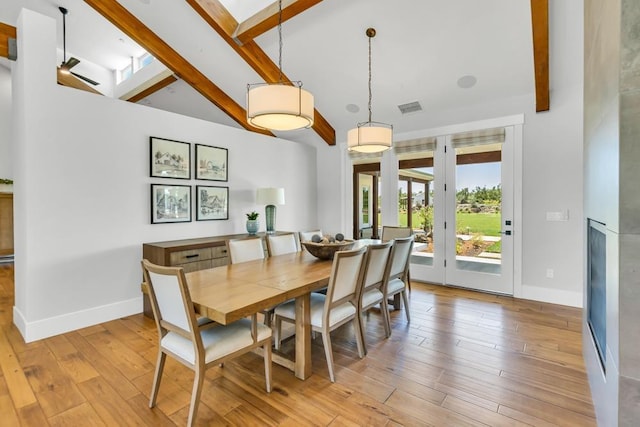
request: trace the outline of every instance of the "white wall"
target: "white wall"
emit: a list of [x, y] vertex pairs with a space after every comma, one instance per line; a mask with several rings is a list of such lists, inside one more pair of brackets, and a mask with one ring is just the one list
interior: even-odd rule
[[[428, 135], [433, 128], [525, 113], [523, 151], [523, 235], [521, 288], [516, 290], [516, 296], [524, 298], [576, 306], [582, 306], [583, 261], [582, 256], [583, 227], [582, 216], [582, 154], [583, 10], [582, 2], [550, 2], [550, 67], [551, 107], [549, 112], [535, 113], [535, 95], [514, 97], [509, 99], [489, 100], [484, 104], [453, 110], [425, 114], [425, 131], [401, 135], [395, 135], [395, 139]], [[330, 177], [319, 172], [318, 216], [326, 222], [320, 225], [328, 229], [335, 228], [329, 221], [343, 222], [351, 220], [351, 168], [348, 164], [341, 168], [344, 178]], [[327, 170], [336, 163], [337, 151], [346, 149], [343, 142], [335, 147], [318, 148], [318, 171]], [[331, 198], [331, 187], [342, 181], [349, 197], [342, 200], [342, 220], [335, 219], [335, 199]], [[383, 171], [383, 191], [394, 192], [382, 200], [397, 198], [397, 185], [385, 185], [384, 172], [392, 176], [394, 168], [384, 162], [394, 161], [392, 153], [385, 153], [381, 167]], [[569, 211], [569, 220], [561, 222], [546, 221], [546, 211]], [[385, 218], [392, 218], [394, 214], [385, 212], [396, 208], [397, 203], [383, 205], [383, 223], [390, 224]], [[546, 278], [547, 269], [554, 269], [554, 278]]]
[[9, 179], [13, 179], [13, 172], [11, 150], [12, 124], [11, 89], [11, 74], [10, 70], [0, 65], [0, 178]]
[[[285, 187], [287, 204], [278, 208], [277, 225], [279, 229], [297, 230], [315, 222], [316, 152], [311, 147], [55, 85], [55, 20], [24, 9], [18, 22], [20, 57], [13, 70], [13, 103], [15, 114], [14, 164], [16, 178], [15, 193], [15, 271], [16, 293], [14, 320], [25, 338], [29, 341], [141, 311], [140, 272], [141, 244], [147, 242], [245, 232], [245, 213], [255, 209], [264, 213], [264, 207], [255, 204], [255, 189], [264, 186]], [[149, 177], [149, 135], [229, 148], [229, 182], [169, 180]], [[150, 225], [150, 183], [230, 186], [229, 220]]]

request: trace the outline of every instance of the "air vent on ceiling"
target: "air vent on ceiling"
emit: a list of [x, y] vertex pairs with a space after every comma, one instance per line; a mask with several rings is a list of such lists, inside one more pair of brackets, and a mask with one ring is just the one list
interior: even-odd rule
[[402, 114], [412, 113], [413, 112], [420, 111], [423, 109], [418, 101], [414, 101], [416, 102], [405, 103], [407, 104], [397, 105], [400, 110]]

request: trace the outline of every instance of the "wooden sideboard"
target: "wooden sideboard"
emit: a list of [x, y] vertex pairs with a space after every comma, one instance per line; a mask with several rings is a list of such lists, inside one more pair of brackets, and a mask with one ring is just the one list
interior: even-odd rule
[[[237, 234], [158, 242], [148, 243], [143, 243], [143, 258], [155, 264], [165, 266], [181, 266], [186, 273], [220, 266], [227, 265], [229, 262], [226, 245], [226, 240], [248, 238], [253, 237], [246, 234]], [[148, 296], [144, 293], [144, 314], [149, 317], [154, 317]], [[262, 232], [256, 235], [263, 239], [263, 246], [267, 257], [266, 233]], [[285, 234], [291, 232], [276, 232], [276, 234]]]
[[0, 195], [0, 256], [8, 256], [14, 254], [13, 217], [13, 193], [6, 193], [2, 192]]

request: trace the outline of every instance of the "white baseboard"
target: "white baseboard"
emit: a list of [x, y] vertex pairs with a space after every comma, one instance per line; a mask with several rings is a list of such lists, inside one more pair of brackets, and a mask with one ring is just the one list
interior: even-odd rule
[[15, 305], [13, 308], [13, 317], [14, 323], [27, 343], [52, 336], [109, 321], [142, 312], [143, 301], [143, 297], [137, 297], [132, 299], [57, 316], [30, 322], [27, 321], [20, 310]]
[[582, 308], [583, 304], [583, 296], [582, 292], [576, 292], [547, 288], [525, 285], [523, 284], [521, 288], [521, 295], [518, 296], [519, 298], [543, 302]]

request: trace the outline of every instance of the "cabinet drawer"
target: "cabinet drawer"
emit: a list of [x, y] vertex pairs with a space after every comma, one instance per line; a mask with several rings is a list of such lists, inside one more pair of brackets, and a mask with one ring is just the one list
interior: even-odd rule
[[218, 246], [215, 246], [211, 248], [210, 248], [212, 252], [212, 258], [217, 259], [215, 258], [220, 258], [227, 257], [227, 249], [226, 245], [222, 245]]
[[200, 261], [182, 264], [178, 264], [177, 266], [179, 266], [183, 268], [185, 273], [202, 270], [204, 269], [208, 269], [213, 267], [212, 262], [212, 260], [203, 260], [205, 261]]
[[228, 265], [229, 264], [228, 257], [223, 257], [219, 258], [216, 258], [212, 259], [212, 267], [216, 267]]
[[201, 261], [210, 260], [212, 257], [212, 248], [208, 247], [210, 248], [205, 248], [174, 252], [170, 254], [170, 265], [178, 265], [186, 263], [193, 263]]

